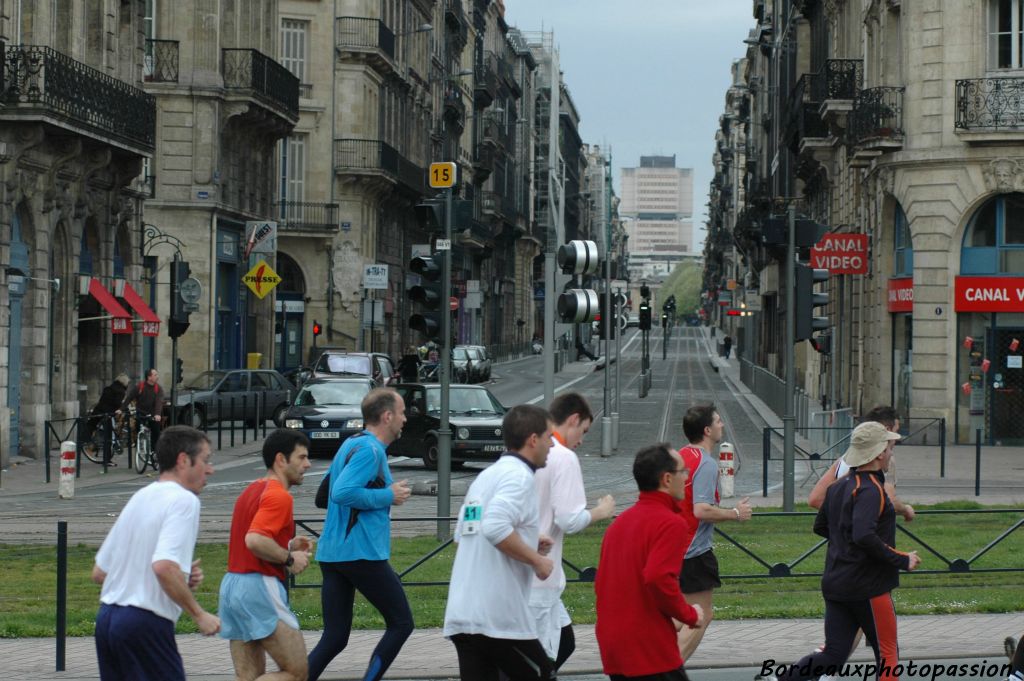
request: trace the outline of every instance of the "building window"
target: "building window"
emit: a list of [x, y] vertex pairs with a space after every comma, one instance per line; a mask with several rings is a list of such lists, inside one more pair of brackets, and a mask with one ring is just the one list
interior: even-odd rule
[[1024, 67], [1022, 63], [1022, 15], [1024, 15], [1024, 0], [990, 0], [988, 22], [988, 61], [990, 69], [1018, 69]]
[[283, 19], [281, 25], [280, 43], [281, 47], [281, 64], [299, 79], [300, 83], [305, 82], [305, 69], [307, 58], [307, 41], [309, 22], [287, 19]]
[[146, 0], [143, 20], [144, 44], [144, 52], [143, 75], [145, 80], [153, 75], [154, 69], [153, 42], [150, 42], [156, 38], [155, 16], [156, 10], [156, 0]]
[[960, 274], [1019, 274], [1024, 271], [1024, 193], [1009, 193], [992, 198], [976, 210], [965, 231], [962, 245]]
[[894, 219], [894, 276], [898, 277], [913, 276], [913, 246], [908, 222], [904, 211], [901, 206], [897, 204]]
[[294, 134], [280, 143], [281, 155], [280, 159], [281, 177], [281, 199], [287, 202], [288, 212], [283, 217], [294, 219], [301, 219], [301, 206], [297, 205], [304, 201], [304, 187], [306, 172], [306, 145], [308, 134]]

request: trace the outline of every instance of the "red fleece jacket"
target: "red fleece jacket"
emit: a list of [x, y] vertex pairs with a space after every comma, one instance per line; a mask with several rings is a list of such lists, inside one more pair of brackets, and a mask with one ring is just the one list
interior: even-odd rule
[[677, 503], [667, 492], [641, 492], [636, 504], [618, 517], [609, 527], [603, 540], [595, 585], [597, 618], [596, 633], [605, 673], [632, 676], [652, 675], [680, 668], [683, 662], [678, 651], [672, 617], [689, 625], [696, 622], [697, 611], [685, 601], [678, 580], [683, 555], [694, 535], [681, 514]]

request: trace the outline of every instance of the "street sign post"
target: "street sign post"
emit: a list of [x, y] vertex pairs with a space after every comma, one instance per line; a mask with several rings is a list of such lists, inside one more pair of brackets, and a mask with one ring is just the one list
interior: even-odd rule
[[450, 189], [458, 182], [457, 173], [457, 165], [453, 162], [436, 162], [430, 164], [428, 176], [429, 182], [429, 187], [437, 189]]
[[364, 289], [386, 290], [388, 287], [388, 265], [384, 264], [373, 264], [364, 266], [363, 285]]
[[202, 295], [202, 287], [200, 282], [194, 277], [190, 277], [179, 283], [179, 292], [184, 304], [183, 309], [188, 313], [198, 311], [199, 307], [199, 301]]

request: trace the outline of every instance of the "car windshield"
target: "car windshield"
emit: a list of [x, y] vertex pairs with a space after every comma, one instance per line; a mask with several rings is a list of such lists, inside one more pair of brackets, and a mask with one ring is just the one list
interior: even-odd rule
[[341, 375], [348, 375], [371, 376], [369, 356], [347, 355], [325, 355], [320, 360], [316, 371]]
[[482, 355], [479, 349], [474, 348], [470, 348], [466, 351], [473, 360], [482, 360]]
[[457, 347], [453, 349], [453, 358], [456, 360], [460, 360], [464, 361], [468, 359], [467, 349], [462, 347]]
[[186, 389], [199, 390], [211, 390], [222, 381], [226, 374], [224, 371], [207, 371], [200, 374], [194, 378], [186, 385]]
[[295, 406], [355, 406], [359, 405], [370, 389], [369, 383], [357, 382], [326, 382], [307, 385], [302, 388], [295, 399]]
[[[451, 386], [449, 408], [449, 414], [504, 414], [504, 408], [488, 391], [480, 389]], [[439, 388], [427, 389], [427, 412], [439, 413], [441, 393]]]

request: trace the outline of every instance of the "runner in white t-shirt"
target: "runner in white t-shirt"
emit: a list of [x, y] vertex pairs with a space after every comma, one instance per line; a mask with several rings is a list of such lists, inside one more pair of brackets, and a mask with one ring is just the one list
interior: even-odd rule
[[215, 635], [221, 627], [219, 618], [204, 610], [195, 599], [193, 592], [203, 580], [203, 572], [193, 554], [198, 532], [200, 505], [198, 497], [213, 470], [209, 439], [204, 433], [187, 426], [175, 426], [165, 430], [157, 443], [156, 456], [160, 473], [159, 479], [135, 493], [126, 505], [98, 551], [92, 573], [92, 581], [102, 585], [100, 609], [96, 621], [95, 634], [100, 676], [103, 681], [185, 680], [185, 672], [174, 634], [175, 624], [182, 610], [188, 612], [204, 635]]
[[552, 401], [549, 410], [554, 424], [552, 444], [545, 467], [536, 471], [534, 478], [539, 508], [540, 533], [551, 537], [553, 544], [549, 555], [554, 565], [552, 575], [544, 581], [534, 577], [530, 594], [530, 607], [536, 620], [538, 638], [558, 671], [575, 649], [575, 639], [570, 617], [560, 598], [567, 582], [561, 562], [565, 535], [581, 532], [593, 521], [608, 519], [615, 513], [615, 502], [611, 495], [602, 496], [597, 505], [588, 511], [580, 463], [574, 451], [582, 442], [593, 421], [591, 408], [583, 396], [575, 392], [561, 394]]

